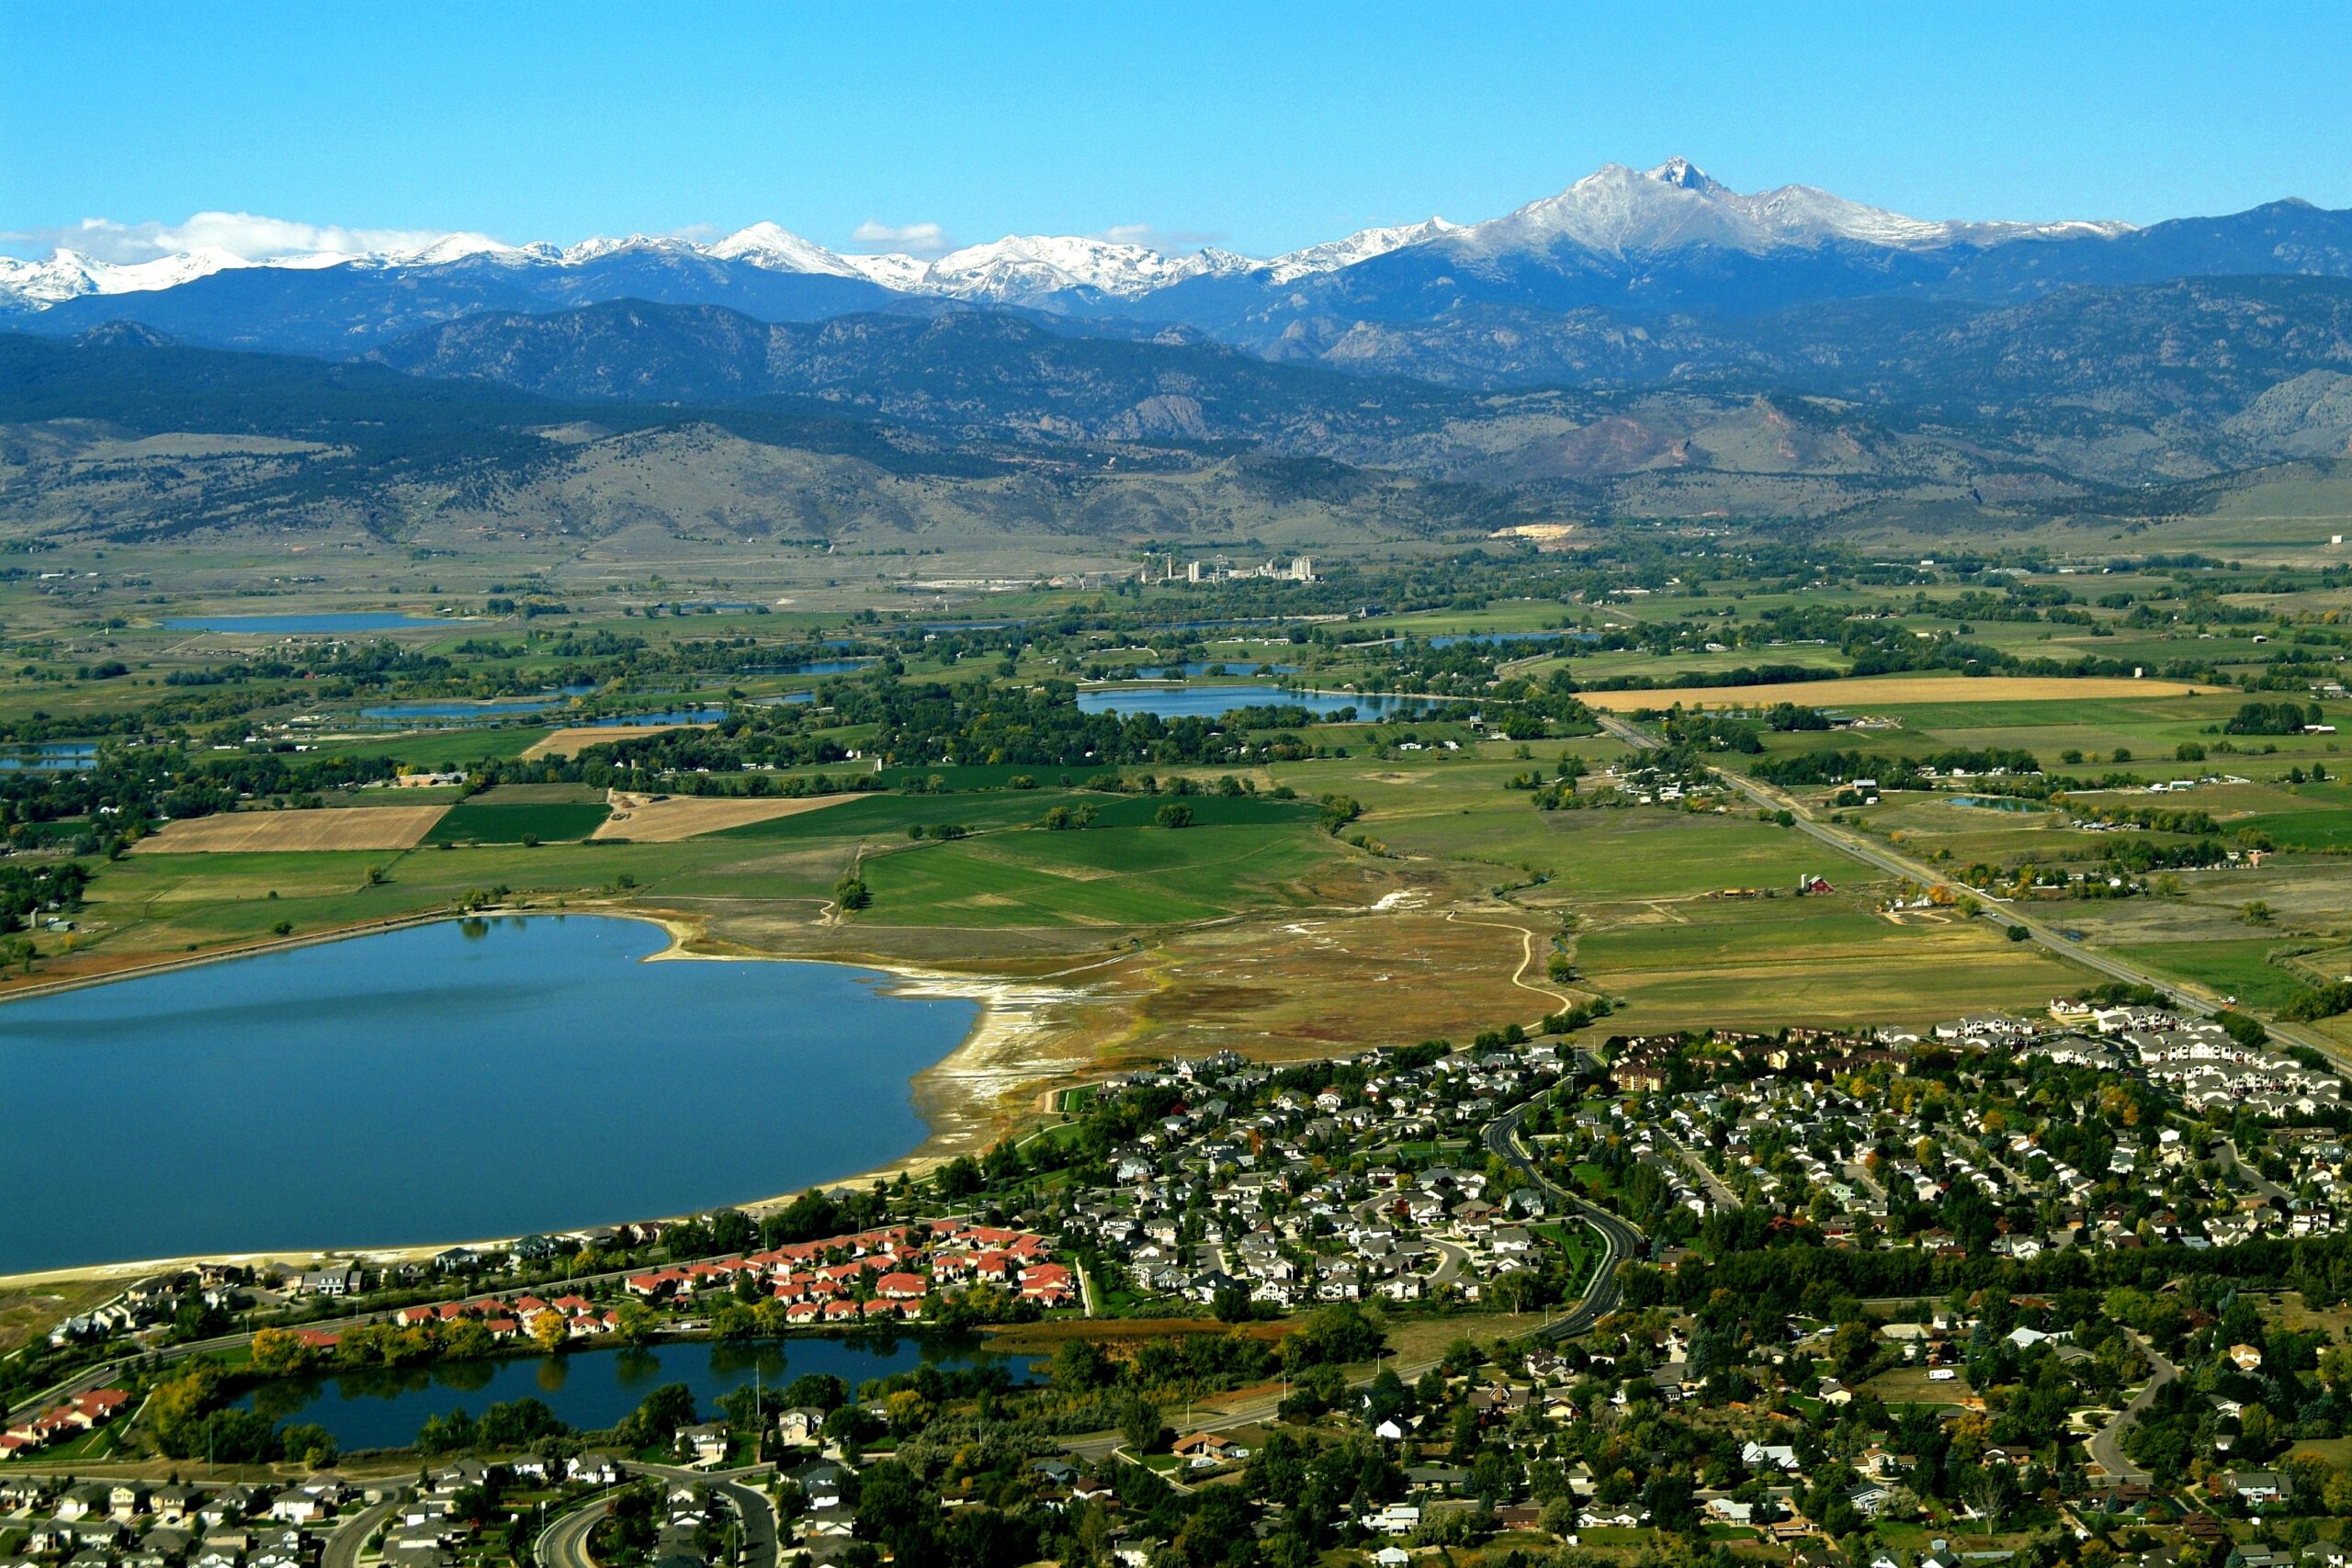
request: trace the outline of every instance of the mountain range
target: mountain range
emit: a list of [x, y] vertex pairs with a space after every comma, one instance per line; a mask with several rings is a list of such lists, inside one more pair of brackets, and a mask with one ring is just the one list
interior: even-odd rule
[[1611, 166], [1497, 220], [1380, 228], [1266, 261], [1079, 238], [1013, 238], [932, 258], [842, 255], [763, 223], [705, 245], [665, 237], [519, 247], [462, 234], [399, 253], [243, 260], [216, 252], [107, 268], [68, 255], [0, 268], [0, 523], [118, 536], [251, 525], [566, 532], [719, 527], [730, 534], [1068, 529], [1143, 539], [1212, 535], [1244, 514], [1268, 537], [1435, 533], [1561, 515], [1821, 517], [1923, 507], [1964, 519], [2132, 505], [2152, 487], [2211, 483], [2272, 466], [2352, 459], [2352, 215], [2285, 200], [2231, 216], [2151, 224], [1933, 222], [1872, 209], [1805, 186], [1743, 195], [1678, 159], [1645, 172]]
[[1890, 294], [1995, 303], [2023, 300], [2067, 285], [2131, 285], [2188, 276], [2352, 275], [2352, 215], [2285, 200], [2227, 218], [2182, 220], [2139, 229], [2110, 220], [2045, 223], [1928, 221], [1879, 209], [1807, 186], [1739, 194], [1679, 158], [1644, 172], [1612, 164], [1501, 217], [1464, 226], [1442, 220], [1374, 229], [1266, 260], [1208, 248], [1183, 256], [1101, 238], [1015, 236], [929, 258], [839, 254], [763, 221], [706, 245], [662, 236], [510, 245], [479, 235], [453, 235], [409, 251], [352, 254], [312, 253], [248, 261], [216, 250], [111, 266], [62, 249], [44, 263], [0, 258], [0, 315], [23, 330], [70, 333], [110, 320], [135, 320], [188, 342], [350, 357], [428, 325], [484, 310], [555, 310], [621, 299], [725, 306], [770, 321], [812, 320], [860, 311], [1011, 306], [1131, 330], [1181, 325], [1273, 357], [1353, 359], [1334, 348], [1356, 323], [1432, 323], [1469, 308], [1748, 315], [1819, 302]]

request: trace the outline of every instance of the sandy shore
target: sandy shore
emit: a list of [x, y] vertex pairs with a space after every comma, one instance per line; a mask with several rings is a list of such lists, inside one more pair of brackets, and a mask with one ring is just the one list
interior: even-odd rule
[[[706, 935], [698, 923], [665, 913], [612, 907], [571, 905], [561, 910], [521, 908], [481, 911], [481, 917], [584, 915], [636, 920], [663, 929], [670, 944], [645, 962], [810, 962], [876, 970], [888, 976], [886, 994], [914, 998], [969, 998], [981, 1004], [972, 1029], [955, 1049], [912, 1079], [914, 1107], [930, 1130], [923, 1143], [896, 1162], [816, 1183], [830, 1188], [862, 1186], [904, 1173], [918, 1178], [959, 1155], [982, 1153], [1013, 1124], [1012, 1107], [1060, 1072], [1043, 1045], [1066, 1023], [1072, 1009], [1098, 991], [1099, 982], [1080, 978], [1129, 961], [1130, 953], [1092, 961], [1052, 975], [1017, 981], [910, 966], [871, 956], [806, 958], [747, 951], [694, 951]], [[499, 1235], [409, 1244], [195, 1255], [0, 1275], [0, 1290], [15, 1290], [67, 1280], [135, 1279], [208, 1262], [255, 1267], [331, 1258], [387, 1264], [425, 1259], [451, 1247], [492, 1247], [514, 1239]], [[75, 988], [202, 963], [248, 956], [280, 946], [307, 945], [460, 916], [450, 915], [411, 919], [194, 958], [174, 955], [152, 965], [83, 978], [45, 989]], [[800, 1194], [788, 1192], [740, 1201], [732, 1206], [755, 1213], [784, 1206]], [[592, 1224], [684, 1217], [631, 1213], [583, 1223]]]

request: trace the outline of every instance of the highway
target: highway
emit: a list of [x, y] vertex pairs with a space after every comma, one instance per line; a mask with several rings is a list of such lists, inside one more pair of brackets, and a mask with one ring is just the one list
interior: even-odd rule
[[[2084, 946], [2014, 903], [1977, 892], [1984, 918], [1997, 926], [2022, 929], [2032, 941], [2065, 960], [2129, 985], [2151, 987], [2178, 1010], [2195, 1017], [2211, 1017], [2222, 1006], [2204, 993], [2190, 990], [2105, 953]], [[1716, 779], [1765, 809], [1791, 811], [1795, 829], [1828, 848], [1892, 875], [1905, 877], [1925, 886], [1951, 883], [1950, 876], [1849, 830], [1816, 820], [1793, 798], [1729, 770], [1711, 769]], [[2311, 1048], [2343, 1066], [2352, 1067], [2352, 1053], [2290, 1024], [2265, 1022], [2271, 1035], [2284, 1043]], [[1613, 715], [1595, 714], [1604, 731], [1638, 750], [1654, 750], [1663, 743], [1631, 722]]]

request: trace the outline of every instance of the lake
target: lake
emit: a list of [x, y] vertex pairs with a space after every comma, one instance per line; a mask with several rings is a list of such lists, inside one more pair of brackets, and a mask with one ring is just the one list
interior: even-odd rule
[[359, 612], [350, 613], [169, 617], [163, 624], [166, 628], [217, 632], [286, 635], [329, 635], [427, 626], [452, 626], [462, 624], [444, 617], [419, 616], [391, 612]]
[[636, 1408], [654, 1388], [681, 1382], [692, 1390], [699, 1416], [711, 1418], [722, 1395], [754, 1382], [776, 1391], [799, 1375], [826, 1372], [842, 1378], [854, 1393], [863, 1381], [913, 1370], [925, 1362], [945, 1367], [1001, 1366], [1014, 1382], [1027, 1381], [1029, 1359], [989, 1355], [975, 1339], [901, 1337], [841, 1338], [809, 1336], [749, 1344], [686, 1342], [634, 1348], [611, 1347], [575, 1351], [558, 1358], [526, 1357], [278, 1380], [254, 1388], [236, 1403], [281, 1422], [299, 1421], [323, 1425], [346, 1450], [408, 1446], [427, 1417], [462, 1409], [478, 1417], [492, 1404], [534, 1396], [548, 1404], [559, 1418], [582, 1430], [607, 1429]]
[[1091, 713], [1152, 714], [1166, 719], [1185, 716], [1219, 716], [1242, 706], [1302, 705], [1317, 715], [1329, 715], [1343, 707], [1353, 706], [1361, 716], [1369, 717], [1382, 712], [1397, 699], [1344, 694], [1297, 693], [1265, 685], [1204, 685], [1158, 688], [1137, 687], [1080, 689], [1077, 697], [1081, 711]]
[[607, 716], [582, 721], [584, 727], [646, 727], [718, 722], [727, 716], [725, 707], [710, 706], [616, 716]]
[[909, 1080], [956, 1047], [977, 1020], [976, 1001], [888, 996], [875, 971], [804, 962], [640, 962], [668, 945], [660, 927], [617, 917], [537, 916], [443, 922], [0, 1004], [0, 1070], [13, 1112], [0, 1155], [0, 1273], [194, 1254], [277, 1252], [500, 1237], [689, 1212], [798, 1190], [892, 1161], [925, 1137]]
[[96, 768], [97, 750], [95, 744], [51, 742], [9, 747], [0, 753], [0, 772], [59, 772], [87, 771]]
[[1955, 795], [1944, 797], [1951, 804], [1962, 807], [1999, 810], [2017, 813], [2040, 813], [2049, 808], [2041, 802], [2004, 796], [1981, 796], [1970, 795]]

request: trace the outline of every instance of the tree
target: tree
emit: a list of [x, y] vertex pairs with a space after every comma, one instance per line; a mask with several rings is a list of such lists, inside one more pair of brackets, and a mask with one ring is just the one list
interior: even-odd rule
[[633, 1345], [642, 1344], [653, 1332], [658, 1320], [652, 1309], [641, 1301], [633, 1300], [623, 1303], [615, 1309], [615, 1332], [624, 1343]]
[[695, 1408], [691, 1389], [684, 1383], [668, 1383], [650, 1392], [638, 1408], [615, 1429], [633, 1447], [666, 1447], [680, 1428], [695, 1423]]
[[265, 1327], [254, 1332], [250, 1346], [251, 1363], [256, 1371], [271, 1376], [296, 1375], [307, 1370], [316, 1359], [316, 1353], [296, 1333], [283, 1328]]
[[540, 1313], [535, 1319], [530, 1331], [534, 1340], [544, 1352], [552, 1355], [562, 1349], [569, 1338], [569, 1326], [561, 1314], [552, 1310]]
[[1055, 1389], [1073, 1393], [1089, 1393], [1114, 1380], [1114, 1370], [1100, 1345], [1091, 1340], [1071, 1339], [1064, 1341], [1057, 1349], [1051, 1362], [1050, 1377]]
[[322, 1426], [305, 1423], [288, 1425], [278, 1435], [280, 1450], [286, 1459], [315, 1471], [334, 1466], [339, 1458], [339, 1445], [334, 1435]]
[[1118, 1419], [1118, 1428], [1129, 1446], [1142, 1453], [1156, 1450], [1163, 1440], [1165, 1430], [1160, 1406], [1140, 1395], [1131, 1395], [1121, 1403]]
[[840, 908], [844, 911], [859, 910], [870, 907], [872, 900], [870, 891], [865, 881], [854, 873], [843, 876], [835, 883], [833, 892]]
[[1193, 811], [1190, 806], [1182, 802], [1171, 802], [1160, 807], [1155, 814], [1155, 822], [1163, 829], [1177, 829], [1190, 827], [1193, 821]]

